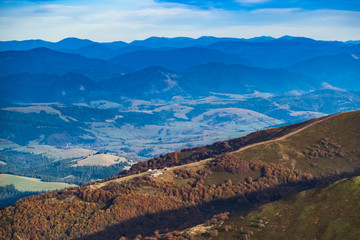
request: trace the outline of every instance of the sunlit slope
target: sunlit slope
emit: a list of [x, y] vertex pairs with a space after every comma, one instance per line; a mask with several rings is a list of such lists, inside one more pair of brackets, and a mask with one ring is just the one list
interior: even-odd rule
[[350, 172], [359, 167], [360, 160], [359, 156], [360, 152], [360, 111], [354, 111], [341, 114], [330, 117], [319, 123], [309, 127], [291, 136], [284, 139], [280, 139], [241, 150], [235, 153], [242, 159], [253, 162], [260, 161], [276, 163], [282, 164], [290, 168], [299, 170], [317, 175], [331, 174], [335, 172]]

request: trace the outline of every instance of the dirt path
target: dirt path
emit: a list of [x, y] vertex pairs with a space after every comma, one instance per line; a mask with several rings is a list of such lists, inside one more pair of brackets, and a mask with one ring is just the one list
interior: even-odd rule
[[[151, 174], [148, 172], [141, 172], [143, 173], [135, 174], [131, 175], [116, 179], [105, 182], [92, 185], [88, 186], [92, 189], [97, 189], [102, 187], [105, 186], [111, 182], [119, 183], [121, 182], [130, 180], [136, 177], [138, 177], [147, 175]], [[170, 167], [167, 168], [167, 171], [172, 171], [179, 168], [188, 167], [194, 167], [198, 166], [203, 165], [213, 159], [211, 158], [210, 158], [196, 162], [178, 166]], [[160, 171], [164, 171], [162, 170], [160, 169]]]
[[[250, 148], [264, 144], [272, 143], [278, 141], [280, 141], [286, 139], [307, 129], [320, 123], [330, 119], [343, 113], [338, 113], [333, 115], [327, 116], [322, 119], [309, 124], [303, 127], [278, 138], [266, 141], [261, 142], [248, 145], [237, 150], [231, 153], [235, 153], [243, 151]], [[132, 178], [148, 175], [151, 173], [147, 172], [142, 172], [144, 173], [135, 174], [128, 176], [127, 176], [113, 180], [93, 185], [90, 185], [90, 188], [95, 189], [101, 188], [101, 187], [105, 186], [111, 182], [115, 182], [118, 183], [129, 180], [134, 179]], [[187, 167], [191, 167], [203, 165], [213, 159], [214, 158], [210, 158], [196, 162], [184, 165], [177, 166], [166, 168], [171, 171], [180, 168]]]

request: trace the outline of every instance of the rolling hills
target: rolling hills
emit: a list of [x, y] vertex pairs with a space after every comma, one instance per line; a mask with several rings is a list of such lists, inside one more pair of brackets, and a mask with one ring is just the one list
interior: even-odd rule
[[124, 67], [112, 64], [106, 61], [98, 59], [89, 59], [79, 55], [64, 53], [46, 48], [36, 48], [25, 51], [8, 51], [0, 52], [0, 76], [3, 77], [13, 74], [24, 73], [33, 73], [37, 74], [41, 73], [50, 74], [63, 75], [72, 72], [80, 73], [96, 81], [104, 80], [108, 78], [117, 76], [127, 71]]
[[18, 73], [18, 74], [9, 75], [0, 79], [1, 86], [0, 91], [2, 98], [11, 101], [40, 102], [72, 102], [76, 101], [80, 102], [84, 102], [89, 100], [101, 91], [101, 89], [96, 82], [81, 74], [72, 72], [70, 72], [60, 76], [53, 74]]
[[[0, 52], [0, 77], [11, 77], [20, 74], [41, 74], [62, 76], [71, 73], [81, 74], [96, 82], [103, 81], [105, 86], [107, 82], [115, 81], [110, 86], [118, 90], [132, 81], [147, 85], [147, 79], [143, 79], [137, 72], [147, 71], [146, 74], [153, 76], [159, 67], [163, 67], [165, 72], [176, 72], [181, 80], [180, 85], [184, 92], [174, 92], [173, 96], [188, 94], [192, 96], [207, 95], [211, 92], [230, 93], [249, 93], [257, 91], [283, 95], [289, 92], [307, 93], [311, 91], [330, 87], [344, 89], [349, 91], [358, 90], [357, 79], [359, 64], [358, 56], [359, 48], [358, 44], [326, 41], [318, 41], [311, 39], [286, 36], [278, 39], [267, 38], [245, 39], [238, 39], [203, 37], [198, 39], [182, 38], [151, 38], [130, 43], [119, 42], [107, 43], [96, 43], [89, 40], [70, 38], [54, 43], [37, 40], [5, 42], [0, 42], [0, 49], [7, 50]], [[139, 96], [136, 86], [130, 85], [120, 93], [128, 92], [128, 96]], [[109, 100], [114, 98], [112, 94], [102, 92], [102, 100]], [[157, 76], [150, 81], [159, 81], [163, 77]], [[24, 81], [29, 77], [22, 75]], [[131, 74], [123, 78], [124, 73]], [[41, 83], [45, 88], [47, 83]], [[106, 92], [113, 89], [105, 89]], [[83, 94], [92, 95], [85, 92]]]
[[[347, 233], [350, 239], [354, 232], [346, 230], [354, 229], [357, 223], [358, 207], [356, 203], [358, 178], [332, 183], [340, 179], [359, 175], [360, 151], [359, 147], [360, 135], [359, 123], [360, 111], [352, 111], [324, 117], [293, 125], [254, 132], [248, 136], [201, 147], [184, 149], [135, 164], [130, 169], [112, 178], [61, 191], [47, 193], [22, 199], [12, 206], [2, 210], [0, 216], [2, 239], [30, 238], [51, 239], [96, 239], [143, 238], [147, 236], [156, 239], [204, 239], [228, 236], [235, 236], [239, 238], [269, 236], [269, 239], [295, 219], [298, 224], [289, 226], [289, 231], [282, 232], [281, 239], [286, 239], [292, 228], [298, 236], [332, 237]], [[344, 201], [349, 200], [346, 211], [342, 212], [342, 205], [334, 203], [333, 199]], [[312, 220], [319, 226], [306, 230], [301, 223], [309, 224]], [[285, 199], [270, 205], [262, 205], [279, 199]], [[317, 207], [324, 216], [318, 219]], [[326, 214], [332, 213], [331, 217], [327, 218]], [[287, 218], [278, 218], [283, 214]]]
[[249, 60], [256, 66], [269, 67], [267, 68], [282, 67], [287, 67], [297, 63], [303, 61], [321, 56], [334, 55], [341, 53], [353, 53], [358, 51], [354, 46], [344, 44], [335, 41], [331, 42], [323, 41], [317, 41], [312, 39], [300, 37], [283, 36], [283, 37], [276, 39], [266, 39], [263, 41], [257, 41], [255, 42], [251, 41], [247, 42], [241, 41], [223, 41], [211, 44], [212, 45], [206, 46], [211, 49], [215, 49], [227, 53], [231, 52], [235, 54], [240, 55]]
[[359, 90], [358, 77], [360, 73], [360, 61], [358, 52], [348, 53], [349, 54], [344, 53], [336, 55], [328, 56], [323, 56], [314, 58], [304, 61], [300, 62], [289, 68], [293, 71], [304, 74], [313, 78], [319, 81], [323, 81], [340, 88], [345, 89]]
[[305, 91], [305, 92], [319, 88], [320, 84], [315, 81], [311, 78], [282, 69], [270, 69], [254, 67], [250, 67], [238, 64], [209, 63], [194, 67], [182, 74], [181, 82], [188, 91], [193, 95], [197, 95], [201, 94], [205, 95], [210, 92], [223, 93], [233, 93], [237, 94], [252, 93], [255, 91], [266, 93], [270, 93], [282, 95], [293, 90], [301, 91]]
[[136, 40], [130, 43], [119, 41], [104, 43], [99, 43], [84, 39], [71, 38], [67, 38], [57, 42], [49, 42], [41, 40], [12, 41], [4, 42], [0, 42], [0, 51], [17, 50], [27, 50], [44, 47], [49, 49], [71, 53], [76, 53], [86, 57], [105, 59], [109, 59], [126, 52], [133, 52], [145, 50], [154, 50], [158, 51], [179, 49], [186, 48], [200, 48], [219, 51], [226, 54], [231, 54], [246, 59], [253, 64], [260, 67], [287, 67], [298, 62], [321, 56], [335, 55], [342, 53], [356, 53], [360, 50], [356, 41], [347, 43], [332, 41], [317, 41], [309, 38], [285, 36], [277, 39], [269, 37], [257, 37], [249, 39], [225, 38], [219, 38], [208, 36], [204, 36], [197, 39], [181, 37], [170, 38], [160, 37], [152, 37], [142, 40]]
[[247, 60], [235, 55], [229, 54], [224, 53], [216, 50], [196, 47], [189, 47], [185, 48], [179, 48], [167, 51], [151, 50], [146, 50], [127, 53], [118, 56], [110, 60], [111, 63], [124, 66], [130, 69], [137, 70], [153, 66], [161, 66], [170, 69], [174, 71], [183, 71], [196, 66], [203, 64], [214, 62], [221, 62], [227, 64], [242, 64], [247, 63]]

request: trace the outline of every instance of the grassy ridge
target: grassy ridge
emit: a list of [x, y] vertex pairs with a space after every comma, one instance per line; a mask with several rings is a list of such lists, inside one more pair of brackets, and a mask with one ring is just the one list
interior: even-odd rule
[[[360, 141], [360, 111], [344, 113], [333, 118], [328, 119], [323, 123], [313, 126], [286, 139], [253, 147], [236, 153], [241, 159], [245, 159], [252, 162], [260, 161], [276, 163], [282, 164], [290, 168], [299, 170], [310, 173], [316, 176], [333, 173], [335, 171], [339, 172], [352, 171], [359, 166], [360, 158], [359, 160], [360, 149], [359, 145]], [[313, 156], [313, 152], [323, 153], [318, 156]], [[322, 140], [328, 141], [322, 145]]]

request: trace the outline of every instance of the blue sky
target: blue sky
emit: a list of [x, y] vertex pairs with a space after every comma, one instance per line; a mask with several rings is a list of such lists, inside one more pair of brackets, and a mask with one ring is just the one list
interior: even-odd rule
[[144, 39], [151, 36], [162, 36], [169, 37], [184, 36], [191, 37], [210, 36], [248, 38], [263, 35], [277, 37], [285, 35], [302, 36], [325, 40], [360, 40], [360, 0], [215, 0], [97, 0], [0, 0], [0, 40], [44, 39], [50, 41], [57, 41], [67, 37], [73, 37], [84, 38], [104, 42], [122, 40], [128, 42], [137, 39]]

